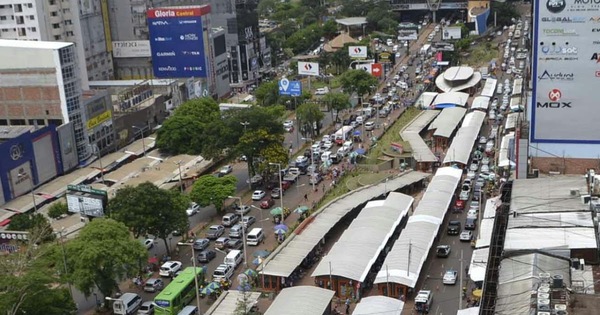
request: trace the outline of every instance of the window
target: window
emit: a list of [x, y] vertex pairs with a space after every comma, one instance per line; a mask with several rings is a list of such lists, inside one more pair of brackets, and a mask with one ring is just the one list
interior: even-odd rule
[[52, 13], [51, 11], [51, 16], [55, 17], [58, 16], [58, 12], [57, 11], [53, 11]]
[[36, 27], [31, 27], [30, 30], [32, 32], [37, 32], [37, 31]]
[[8, 125], [8, 121], [5, 119], [0, 119], [0, 125], [4, 126]]
[[61, 36], [59, 35], [55, 35], [54, 38], [54, 40], [58, 40], [57, 41], [61, 39]]
[[17, 16], [16, 21], [17, 24], [24, 24], [24, 17], [22, 16]]
[[32, 3], [28, 3], [27, 6], [28, 8], [32, 8], [33, 6], [33, 4]]
[[60, 24], [58, 23], [54, 23], [53, 25], [52, 23], [52, 27], [55, 29], [56, 29], [60, 28]]
[[21, 4], [16, 4], [14, 8], [14, 11], [18, 13], [23, 11], [22, 6]]
[[35, 20], [35, 16], [33, 15], [29, 15], [29, 19], [31, 20]]
[[0, 16], [0, 20], [5, 21], [3, 20], [7, 20], [7, 17], [5, 16]]
[[48, 122], [49, 125], [53, 125], [58, 126], [62, 125], [62, 120], [58, 119], [49, 119]]
[[19, 28], [18, 35], [21, 36], [26, 36], [26, 29], [24, 28]]
[[11, 119], [10, 121], [10, 125], [16, 126], [19, 125], [26, 125], [26, 121], [23, 119]]

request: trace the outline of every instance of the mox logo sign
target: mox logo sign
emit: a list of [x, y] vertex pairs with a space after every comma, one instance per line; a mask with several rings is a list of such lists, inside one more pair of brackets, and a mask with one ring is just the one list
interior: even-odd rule
[[561, 101], [562, 97], [562, 93], [561, 90], [555, 88], [549, 91], [547, 97], [549, 101], [545, 102], [537, 102], [536, 107], [539, 108], [548, 108], [552, 109], [565, 108], [572, 108], [572, 102], [565, 102]]

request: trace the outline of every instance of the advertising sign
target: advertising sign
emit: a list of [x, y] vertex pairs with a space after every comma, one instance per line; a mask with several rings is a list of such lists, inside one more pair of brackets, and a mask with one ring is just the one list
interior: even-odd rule
[[349, 56], [352, 58], [367, 58], [367, 46], [350, 46], [348, 47], [349, 51]]
[[410, 40], [410, 41], [419, 39], [418, 38], [418, 31], [415, 27], [415, 29], [401, 28], [403, 29], [398, 30], [398, 34], [397, 39], [400, 40]]
[[106, 191], [96, 189], [82, 185], [67, 185], [67, 201], [68, 211], [72, 213], [79, 213], [82, 215], [87, 216], [100, 217], [104, 215], [104, 210], [108, 200]]
[[600, 7], [595, 1], [577, 0], [545, 0], [534, 2], [533, 72], [533, 95], [531, 113], [531, 142], [544, 143], [600, 143], [600, 125], [597, 120], [598, 114], [598, 107], [595, 94], [589, 91], [594, 91], [600, 83], [598, 72], [600, 68], [600, 43], [595, 32], [600, 26]]
[[452, 27], [444, 27], [442, 31], [442, 40], [456, 40], [461, 39], [461, 32], [462, 28], [459, 26], [454, 26]]
[[373, 63], [371, 66], [371, 74], [374, 76], [379, 77], [381, 76], [383, 72], [382, 65], [379, 63]]
[[147, 10], [150, 43], [152, 54], [152, 61], [155, 78], [179, 78], [198, 77], [203, 78], [207, 77], [205, 46], [204, 42], [202, 16], [210, 12], [210, 6], [199, 6], [195, 7], [176, 7], [149, 9]]
[[288, 79], [284, 78], [283, 79], [279, 81], [279, 94], [281, 95], [294, 96], [300, 96], [302, 93], [301, 81], [289, 81]]
[[114, 58], [126, 58], [147, 57], [151, 57], [151, 53], [150, 42], [147, 40], [138, 40], [134, 41], [112, 41], [113, 55]]
[[314, 62], [298, 62], [298, 74], [303, 75], [318, 76], [319, 74], [319, 64]]

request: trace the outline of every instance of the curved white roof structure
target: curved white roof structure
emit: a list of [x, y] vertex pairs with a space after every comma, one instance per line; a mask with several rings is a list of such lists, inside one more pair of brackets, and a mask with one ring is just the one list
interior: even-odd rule
[[[481, 81], [482, 77], [481, 73], [477, 71], [473, 72], [471, 76], [467, 79], [451, 81], [446, 78], [446, 74], [447, 71], [437, 77], [436, 78], [435, 83], [438, 89], [444, 92], [460, 91], [465, 90], [472, 87], [476, 85]], [[457, 71], [456, 76], [461, 78], [465, 76], [466, 71]], [[451, 78], [451, 75], [447, 76]]]
[[480, 110], [487, 111], [489, 106], [490, 101], [490, 97], [484, 96], [478, 96], [473, 99], [471, 106], [471, 110]]
[[329, 275], [338, 276], [357, 281], [363, 282], [372, 266], [375, 262], [388, 241], [413, 204], [414, 198], [404, 194], [391, 192], [385, 200], [372, 201], [367, 204], [325, 256], [321, 260], [310, 277]]
[[455, 67], [451, 67], [445, 70], [443, 74], [442, 75], [445, 81], [462, 81], [470, 79], [473, 74], [474, 74], [474, 70], [472, 67], [456, 66]]
[[479, 134], [481, 127], [486, 116], [486, 112], [477, 111], [469, 113], [466, 115], [462, 125], [453, 139], [445, 157], [443, 163], [460, 163], [464, 165], [468, 163], [469, 158], [475, 142]]
[[439, 168], [414, 212], [400, 236], [388, 254], [381, 269], [378, 273], [374, 282], [375, 284], [391, 282], [414, 288], [419, 278], [420, 272], [437, 235], [446, 213], [454, 195], [455, 190], [461, 180], [462, 170], [450, 167]]
[[330, 306], [331, 301], [335, 293], [334, 291], [314, 286], [296, 286], [292, 287], [286, 288], [279, 293], [273, 302], [264, 314], [267, 315], [279, 315], [283, 314], [288, 315], [297, 315], [324, 314]]
[[413, 158], [418, 162], [435, 162], [439, 160], [436, 157], [420, 135], [420, 132], [441, 112], [433, 110], [425, 110], [418, 115], [415, 119], [400, 132], [402, 139], [410, 144]]
[[353, 315], [400, 315], [402, 312], [404, 306], [404, 302], [400, 300], [393, 298], [385, 296], [369, 296], [361, 299], [360, 302], [356, 306], [352, 314]]
[[441, 93], [437, 95], [431, 106], [435, 108], [443, 106], [452, 106], [450, 105], [465, 107], [469, 98], [469, 94], [462, 92], [448, 92], [444, 93]]
[[447, 107], [449, 108], [444, 108], [441, 112], [429, 127], [429, 130], [435, 130], [433, 136], [440, 137], [449, 138], [456, 129], [463, 118], [467, 110], [466, 108], [458, 107]]

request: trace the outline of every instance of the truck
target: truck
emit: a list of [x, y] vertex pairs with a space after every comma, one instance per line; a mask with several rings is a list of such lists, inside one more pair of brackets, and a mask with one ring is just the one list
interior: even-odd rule
[[287, 181], [291, 183], [295, 183], [298, 178], [300, 174], [299, 169], [298, 172], [293, 172], [295, 173], [289, 172], [282, 178], [282, 181]]
[[420, 52], [421, 55], [424, 55], [427, 56], [431, 49], [431, 44], [426, 44], [422, 46]]
[[341, 128], [334, 134], [335, 138], [335, 143], [339, 145], [342, 145], [345, 141], [350, 140], [351, 140], [352, 132], [353, 128], [350, 126], [344, 126]]

